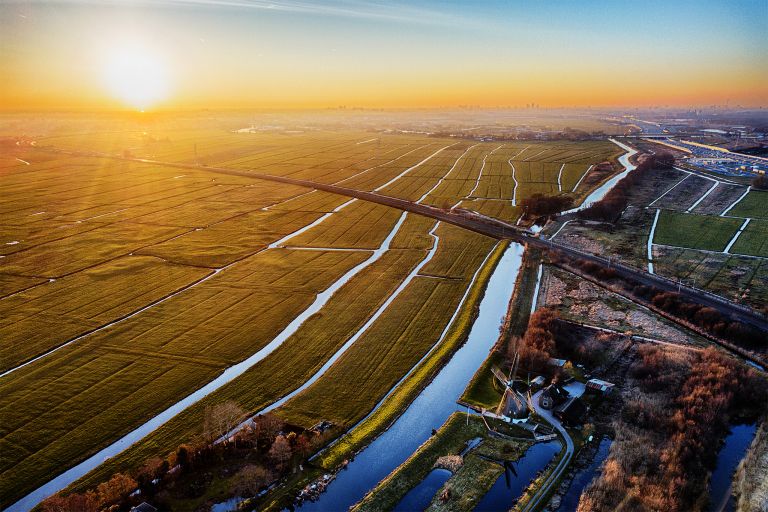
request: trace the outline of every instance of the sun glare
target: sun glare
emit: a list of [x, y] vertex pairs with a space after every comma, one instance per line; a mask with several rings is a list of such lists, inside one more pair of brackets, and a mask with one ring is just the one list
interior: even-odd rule
[[155, 105], [167, 96], [169, 87], [169, 81], [168, 72], [161, 59], [149, 49], [136, 47], [122, 48], [112, 52], [108, 56], [105, 71], [106, 82], [112, 94], [127, 104], [142, 111]]

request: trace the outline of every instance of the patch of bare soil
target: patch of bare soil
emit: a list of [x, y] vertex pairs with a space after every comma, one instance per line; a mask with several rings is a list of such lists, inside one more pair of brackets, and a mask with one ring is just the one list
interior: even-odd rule
[[729, 206], [741, 196], [745, 192], [746, 187], [721, 183], [695, 208], [692, 211], [693, 213], [719, 215]]

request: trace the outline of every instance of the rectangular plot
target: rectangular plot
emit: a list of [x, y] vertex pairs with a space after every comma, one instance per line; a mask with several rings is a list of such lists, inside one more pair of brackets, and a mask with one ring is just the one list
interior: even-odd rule
[[734, 245], [731, 247], [730, 252], [734, 254], [740, 254], [756, 256], [768, 257], [768, 221], [752, 220], [739, 236]]
[[5, 318], [0, 323], [0, 359], [4, 370], [97, 326], [105, 324], [157, 300], [206, 275], [209, 271], [197, 268], [176, 266], [150, 257], [133, 256], [124, 258], [92, 268], [18, 294], [0, 301], [0, 317]]
[[425, 275], [455, 279], [470, 279], [490, 251], [495, 246], [496, 241], [488, 237], [451, 225], [442, 223], [436, 233], [440, 238], [437, 252], [431, 261], [421, 269], [421, 274]]
[[172, 238], [186, 232], [183, 228], [127, 223], [122, 223], [100, 227], [94, 230], [35, 246], [25, 251], [8, 255], [3, 261], [3, 270], [10, 273], [38, 276], [57, 277], [84, 269], [155, 243]]
[[286, 404], [280, 411], [281, 415], [300, 424], [311, 425], [319, 418], [328, 419], [340, 425], [350, 425], [367, 413], [381, 398], [423, 355], [437, 340], [461, 298], [466, 282], [424, 278], [416, 278], [364, 335], [312, 386]]
[[378, 248], [394, 226], [401, 214], [399, 210], [369, 202], [359, 200], [350, 204], [318, 225], [296, 237], [287, 241], [287, 245], [302, 247], [355, 248], [372, 249]]
[[139, 253], [159, 257], [179, 263], [198, 266], [219, 267], [257, 253], [271, 243], [309, 224], [321, 216], [321, 213], [271, 210], [266, 212], [259, 211], [250, 213], [201, 230], [191, 231], [177, 238], [142, 249]]
[[695, 249], [702, 249], [714, 251], [722, 251], [741, 225], [742, 221], [737, 219], [680, 213], [667, 210], [662, 210], [655, 232], [654, 243]]
[[728, 212], [728, 215], [743, 217], [768, 219], [768, 191], [751, 190], [747, 195]]

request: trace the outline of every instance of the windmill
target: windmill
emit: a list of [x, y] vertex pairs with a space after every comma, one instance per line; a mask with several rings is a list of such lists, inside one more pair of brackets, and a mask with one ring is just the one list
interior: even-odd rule
[[516, 377], [519, 364], [519, 353], [515, 353], [513, 360], [512, 367], [507, 377], [499, 368], [494, 366], [492, 369], [493, 374], [503, 387], [504, 391], [503, 395], [497, 407], [496, 414], [500, 416], [506, 415], [514, 417], [519, 417], [527, 414], [528, 406], [526, 398], [518, 391], [514, 389], [514, 382]]

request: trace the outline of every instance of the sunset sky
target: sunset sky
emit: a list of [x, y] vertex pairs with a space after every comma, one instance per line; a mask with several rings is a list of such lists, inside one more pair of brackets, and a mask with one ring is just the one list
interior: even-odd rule
[[768, 1], [740, 1], [631, 1], [511, 0], [491, 2], [417, 2], [208, 0], [102, 1], [54, 1], [2, 1], [0, 11], [0, 108], [200, 108], [205, 107], [296, 108], [344, 105], [373, 107], [514, 106], [536, 103], [543, 107], [731, 105], [768, 106]]

